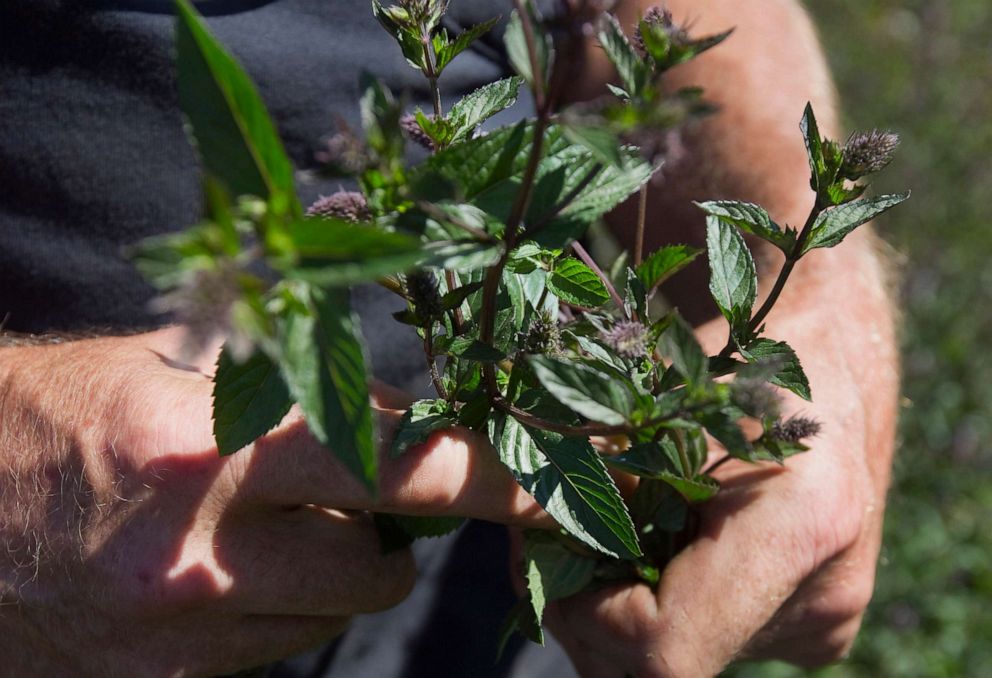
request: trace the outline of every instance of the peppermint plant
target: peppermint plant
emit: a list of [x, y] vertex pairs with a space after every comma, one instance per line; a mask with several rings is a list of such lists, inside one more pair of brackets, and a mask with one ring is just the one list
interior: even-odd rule
[[[349, 286], [376, 281], [407, 303], [395, 320], [419, 335], [436, 398], [414, 402], [394, 434], [390, 454], [401, 456], [439, 430], [458, 425], [486, 432], [506, 470], [559, 523], [558, 531], [525, 533], [524, 569], [529, 591], [505, 626], [541, 643], [541, 615], [549, 602], [613, 580], [638, 580], [654, 587], [666, 563], [691, 539], [696, 507], [720, 492], [712, 470], [728, 461], [783, 463], [820, 430], [813, 419], [780, 417], [778, 389], [812, 398], [799, 358], [786, 343], [764, 336], [764, 322], [798, 262], [816, 249], [837, 246], [851, 231], [906, 199], [908, 194], [866, 197], [863, 179], [887, 165], [899, 140], [878, 131], [853, 134], [844, 145], [821, 137], [810, 106], [801, 121], [815, 197], [805, 224], [780, 225], [759, 205], [732, 201], [704, 202], [710, 292], [727, 322], [727, 344], [716, 356], [704, 352], [686, 321], [656, 299], [662, 284], [703, 253], [682, 244], [643, 253], [646, 190], [664, 164], [666, 135], [693, 118], [714, 112], [697, 88], [667, 94], [660, 84], [664, 72], [723, 42], [731, 32], [696, 38], [661, 8], [648, 11], [629, 34], [609, 14], [594, 18], [598, 40], [620, 77], [609, 99], [563, 107], [555, 59], [566, 61], [580, 31], [553, 41], [531, 1], [517, 0], [505, 31], [506, 50], [516, 75], [484, 86], [444, 110], [440, 90], [445, 70], [460, 53], [497, 24], [497, 17], [454, 36], [441, 26], [448, 0], [403, 0], [388, 6], [372, 0], [371, 12], [430, 86], [432, 109], [405, 111], [403, 101], [372, 76], [363, 75], [362, 136], [342, 129], [323, 154], [327, 169], [354, 177], [357, 188], [322, 198], [305, 210], [296, 196], [293, 168], [251, 79], [215, 39], [187, 0], [177, 0], [176, 37], [180, 100], [203, 165], [205, 215], [200, 225], [147, 241], [135, 250], [135, 263], [163, 292], [158, 304], [188, 326], [191, 350], [220, 330], [227, 338], [214, 379], [214, 430], [220, 455], [234, 454], [277, 426], [295, 402], [314, 436], [374, 493], [378, 475], [365, 340], [349, 301]], [[619, 204], [641, 196], [636, 251], [604, 273], [580, 242], [587, 229]], [[386, 549], [452, 531], [460, 520], [376, 515]], [[764, 240], [785, 253], [785, 263], [762, 305], [749, 240]], [[480, 124], [514, 104], [522, 87], [531, 91], [536, 114], [515, 124], [480, 133]], [[638, 476], [637, 489], [625, 503], [609, 471]], [[411, 165], [404, 150], [410, 141], [430, 149], [427, 159]], [[708, 466], [710, 436], [726, 455]], [[746, 436], [741, 421], [758, 421], [761, 434]], [[605, 452], [604, 438], [621, 450]]]

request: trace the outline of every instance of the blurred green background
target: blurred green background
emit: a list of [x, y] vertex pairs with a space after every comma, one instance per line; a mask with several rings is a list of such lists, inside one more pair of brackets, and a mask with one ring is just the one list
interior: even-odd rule
[[[901, 419], [901, 440], [890, 497], [876, 593], [850, 660], [814, 674], [828, 676], [992, 676], [992, 366], [992, 160], [992, 2], [988, 0], [809, 0], [838, 83], [850, 128], [886, 126], [902, 134], [903, 145], [894, 164], [876, 182], [877, 191], [914, 190], [913, 200], [879, 224], [880, 231], [904, 257], [902, 293], [905, 401]], [[727, 674], [741, 678], [807, 675], [811, 673], [778, 664], [745, 665]]]

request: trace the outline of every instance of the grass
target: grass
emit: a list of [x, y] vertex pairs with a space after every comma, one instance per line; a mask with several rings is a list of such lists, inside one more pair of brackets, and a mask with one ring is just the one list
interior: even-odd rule
[[[901, 441], [890, 498], [876, 593], [858, 641], [849, 660], [816, 673], [825, 676], [984, 676], [992, 666], [992, 526], [987, 518], [992, 505], [992, 336], [992, 226], [989, 206], [992, 188], [992, 4], [985, 0], [818, 0], [810, 3], [832, 63], [851, 128], [887, 126], [903, 135], [903, 145], [895, 163], [877, 182], [879, 193], [912, 187], [913, 201], [878, 224], [882, 235], [906, 257], [901, 302], [904, 313], [903, 347], [905, 400], [901, 420]], [[740, 667], [727, 673], [741, 678], [807, 675], [803, 671], [776, 663]]]

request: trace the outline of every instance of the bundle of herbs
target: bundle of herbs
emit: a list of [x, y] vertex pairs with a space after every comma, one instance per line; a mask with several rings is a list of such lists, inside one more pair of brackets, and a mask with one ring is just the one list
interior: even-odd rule
[[[844, 146], [821, 137], [809, 106], [801, 120], [815, 199], [802, 227], [779, 226], [759, 205], [729, 201], [705, 202], [709, 291], [729, 325], [726, 346], [715, 356], [704, 352], [685, 319], [653, 300], [661, 285], [702, 253], [680, 244], [643, 255], [646, 190], [663, 163], [665, 133], [712, 111], [697, 88], [667, 94], [660, 84], [664, 72], [716, 46], [731, 33], [695, 38], [662, 9], [651, 10], [628, 36], [615, 18], [605, 14], [594, 19], [598, 40], [621, 78], [611, 99], [562, 108], [555, 45], [532, 2], [518, 0], [505, 30], [506, 51], [517, 75], [485, 86], [444, 110], [440, 90], [443, 73], [456, 57], [496, 25], [496, 18], [453, 37], [441, 26], [448, 0], [404, 0], [390, 7], [373, 0], [371, 11], [430, 86], [434, 110], [404, 114], [403, 103], [379, 81], [365, 75], [361, 109], [365, 138], [339, 138], [329, 164], [356, 177], [361, 190], [330, 195], [304, 211], [295, 193], [293, 169], [261, 100], [246, 74], [215, 40], [187, 0], [178, 0], [177, 39], [180, 98], [204, 167], [205, 220], [185, 232], [145, 241], [134, 256], [143, 273], [163, 291], [162, 304], [189, 326], [192, 348], [218, 330], [228, 337], [215, 373], [215, 437], [221, 455], [233, 454], [277, 426], [296, 402], [311, 433], [375, 493], [377, 458], [365, 344], [349, 301], [349, 286], [375, 281], [407, 301], [396, 320], [419, 334], [437, 398], [413, 403], [393, 436], [391, 455], [401, 455], [439, 430], [458, 425], [485, 432], [508, 472], [560, 524], [560, 531], [526, 532], [524, 554], [528, 591], [506, 626], [540, 642], [545, 604], [615, 579], [639, 580], [655, 586], [665, 565], [692, 536], [694, 507], [720, 492], [712, 471], [727, 460], [782, 463], [819, 430], [815, 420], [780, 417], [776, 388], [812, 398], [799, 358], [786, 343], [763, 336], [763, 324], [798, 262], [815, 249], [836, 246], [854, 229], [906, 199], [908, 194], [864, 198], [861, 179], [888, 164], [898, 139], [877, 131], [853, 135]], [[604, 273], [579, 242], [589, 227], [621, 203], [639, 194], [641, 206], [635, 252]], [[386, 549], [451, 531], [460, 523], [449, 519], [376, 515]], [[766, 241], [783, 252], [786, 261], [765, 301], [757, 308], [758, 278], [745, 235]], [[514, 104], [522, 87], [530, 88], [536, 117], [481, 134], [479, 125]], [[405, 150], [408, 139], [431, 150], [427, 159], [410, 167]], [[626, 503], [610, 471], [640, 478]], [[716, 441], [726, 454], [708, 466], [710, 441]], [[740, 424], [746, 418], [760, 423], [760, 434], [748, 436]], [[592, 442], [606, 439], [622, 451], [607, 453]]]

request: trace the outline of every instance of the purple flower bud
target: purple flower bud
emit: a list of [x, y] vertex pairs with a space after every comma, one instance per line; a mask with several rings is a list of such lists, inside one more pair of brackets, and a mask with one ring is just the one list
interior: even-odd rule
[[875, 173], [885, 168], [892, 160], [894, 153], [900, 142], [899, 136], [893, 133], [876, 130], [865, 132], [855, 132], [848, 139], [843, 150], [841, 173], [844, 177], [853, 181], [867, 175]]
[[562, 345], [560, 328], [556, 318], [550, 312], [542, 311], [531, 324], [524, 340], [523, 351], [529, 354], [540, 354], [557, 355], [562, 352]]
[[346, 128], [324, 141], [324, 148], [315, 152], [315, 159], [323, 166], [323, 170], [331, 174], [347, 176], [358, 174], [366, 168], [369, 162], [368, 154], [363, 141]]
[[364, 195], [360, 192], [348, 191], [340, 191], [330, 196], [322, 196], [312, 205], [306, 211], [307, 216], [338, 218], [357, 223], [371, 220], [373, 216]]
[[433, 140], [421, 127], [414, 114], [406, 114], [401, 117], [399, 124], [402, 130], [410, 140], [430, 151], [436, 151], [436, 146]]
[[772, 435], [776, 438], [787, 442], [796, 443], [800, 442], [804, 439], [818, 435], [822, 428], [820, 423], [812, 419], [806, 417], [796, 416], [784, 421], [780, 421], [775, 423], [772, 429]]
[[648, 52], [646, 48], [641, 26], [641, 21], [652, 29], [659, 29], [667, 35], [671, 44], [683, 46], [692, 41], [687, 31], [684, 27], [675, 24], [671, 11], [656, 6], [649, 9], [638, 24], [633, 37], [633, 46], [642, 57], [647, 56]]
[[413, 305], [418, 318], [425, 321], [440, 316], [443, 312], [438, 286], [438, 280], [432, 272], [426, 271], [417, 271], [406, 276], [406, 292]]
[[647, 354], [648, 328], [640, 322], [632, 321], [621, 321], [613, 326], [609, 331], [600, 331], [600, 339], [621, 356], [629, 358], [638, 358], [643, 357]]

